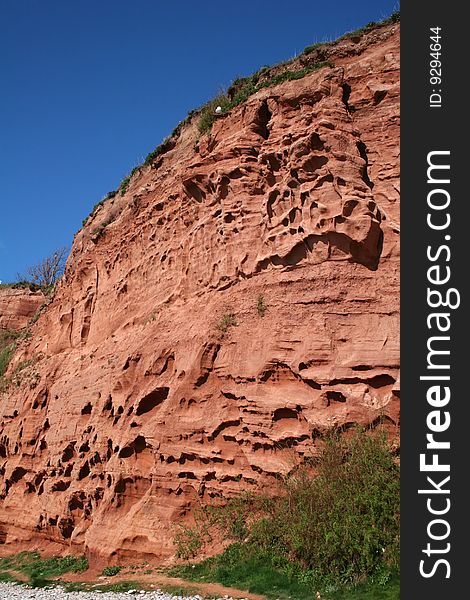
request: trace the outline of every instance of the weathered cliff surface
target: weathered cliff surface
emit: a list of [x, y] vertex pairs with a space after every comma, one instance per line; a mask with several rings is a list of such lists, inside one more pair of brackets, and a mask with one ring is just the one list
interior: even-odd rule
[[398, 426], [399, 310], [399, 25], [389, 25], [356, 40], [350, 39], [327, 50], [334, 64], [299, 79], [263, 89], [214, 123], [211, 135], [197, 139], [196, 118], [182, 128], [172, 149], [132, 177], [128, 189], [105, 202], [76, 236], [66, 270], [53, 299], [15, 355], [9, 373], [24, 360], [38, 360], [23, 370], [25, 380], [1, 395], [0, 472], [0, 539], [9, 549], [69, 545], [102, 557], [148, 555], [168, 557], [173, 553], [171, 524], [185, 516], [193, 503], [269, 485], [278, 474], [288, 472], [297, 456], [313, 454], [318, 436], [331, 427], [385, 423], [392, 429]]
[[44, 303], [45, 297], [41, 291], [31, 291], [27, 288], [3, 287], [0, 290], [0, 332], [3, 330], [18, 331], [25, 327], [31, 319], [36, 313], [40, 306]]

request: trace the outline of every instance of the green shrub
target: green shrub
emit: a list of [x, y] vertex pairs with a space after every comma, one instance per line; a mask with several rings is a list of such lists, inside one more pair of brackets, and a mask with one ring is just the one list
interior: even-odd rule
[[385, 24], [390, 23], [395, 23], [400, 22], [400, 11], [395, 11], [386, 19], [381, 23]]
[[320, 42], [309, 45], [304, 48], [303, 52], [304, 56], [309, 54], [320, 47], [326, 46], [331, 42], [326, 41], [324, 42]]
[[251, 76], [244, 78], [240, 78], [234, 81], [225, 94], [221, 94], [210, 101], [201, 108], [198, 124], [199, 133], [203, 134], [210, 131], [216, 118], [215, 110], [217, 106], [221, 106], [221, 114], [225, 114], [235, 107], [244, 102], [252, 95], [261, 89], [273, 86], [289, 80], [293, 80], [302, 78], [316, 70], [328, 66], [332, 68], [333, 64], [329, 62], [321, 62], [304, 68], [297, 71], [291, 71], [287, 70], [260, 81], [260, 76], [269, 72], [268, 68], [264, 67]]
[[93, 217], [99, 209], [103, 206], [105, 202], [111, 199], [117, 195], [117, 191], [113, 190], [113, 191], [108, 192], [108, 194], [102, 199], [97, 203], [96, 203], [91, 212], [89, 216], [85, 218], [82, 222], [82, 225], [85, 226], [89, 219]]
[[389, 24], [396, 23], [400, 21], [400, 11], [395, 11], [387, 18], [383, 20], [378, 22], [372, 21], [368, 23], [364, 26], [353, 31], [345, 33], [338, 39], [341, 40], [359, 36], [369, 31], [381, 26]]
[[3, 377], [13, 356], [16, 349], [16, 340], [21, 336], [21, 332], [17, 332], [12, 330], [4, 330], [0, 332], [0, 377]]
[[22, 361], [15, 367], [13, 375], [16, 375], [25, 369], [31, 366], [32, 366], [38, 362], [38, 358], [39, 357], [35, 356], [33, 358], [26, 360]]
[[229, 98], [224, 94], [220, 94], [211, 100], [200, 109], [200, 114], [198, 124], [199, 133], [203, 134], [211, 130], [214, 121], [216, 117], [215, 112], [217, 106], [221, 106], [223, 114], [231, 108]]
[[[400, 11], [396, 11], [387, 18], [379, 22], [370, 22], [366, 25], [353, 31], [346, 33], [336, 40], [337, 41], [361, 35], [366, 32], [370, 30], [380, 26], [400, 22]], [[304, 48], [303, 54], [307, 55], [311, 53], [315, 50], [320, 48], [327, 47], [333, 45], [336, 41], [324, 41], [309, 45]]]
[[47, 307], [47, 303], [42, 303], [39, 307], [34, 315], [33, 315], [28, 323], [28, 327], [36, 323], [41, 315]]
[[195, 557], [203, 546], [212, 541], [210, 531], [211, 522], [210, 515], [211, 507], [198, 507], [193, 511], [194, 525], [190, 526], [183, 524], [178, 524], [175, 531], [174, 542], [177, 550], [176, 555], [180, 558], [187, 560]]
[[104, 576], [114, 576], [118, 574], [122, 569], [122, 567], [117, 565], [113, 566], [108, 566], [103, 569], [102, 574]]
[[148, 165], [155, 161], [155, 159], [164, 154], [173, 148], [175, 144], [173, 137], [172, 139], [173, 134], [164, 139], [162, 143], [157, 146], [153, 151], [148, 154], [144, 162], [145, 165]]
[[[131, 580], [126, 580], [113, 583], [101, 584], [92, 584], [89, 582], [63, 582], [59, 586], [67, 592], [89, 592], [98, 593], [111, 592], [118, 593], [127, 592], [131, 590], [141, 590], [141, 585], [139, 582]], [[136, 596], [129, 596], [132, 598]]]
[[217, 325], [217, 329], [224, 334], [227, 332], [229, 328], [237, 325], [236, 317], [235, 314], [231, 308], [227, 306], [225, 309], [225, 311]]
[[176, 533], [174, 537], [174, 541], [176, 548], [176, 553], [177, 557], [187, 560], [194, 558], [202, 547], [205, 540], [204, 533], [197, 524], [193, 527], [188, 527], [184, 525], [179, 525]]
[[348, 32], [347, 32], [342, 36], [338, 39], [341, 40], [347, 39], [359, 36], [372, 29], [378, 25], [376, 22], [369, 22], [368, 24], [362, 27], [352, 31]]
[[106, 219], [94, 229], [92, 237], [92, 240], [95, 242], [101, 238], [104, 234], [106, 229], [109, 225], [115, 221], [115, 216], [110, 216], [110, 217]]
[[25, 337], [24, 332], [6, 329], [0, 331], [0, 349], [2, 349], [10, 344], [19, 338]]
[[25, 280], [21, 280], [13, 283], [0, 283], [0, 289], [10, 288], [13, 289], [28, 289], [33, 292], [41, 289], [41, 286], [37, 284], [30, 281]]
[[[131, 171], [121, 182], [119, 189], [121, 196], [122, 196], [127, 192], [130, 182], [132, 178], [136, 173], [140, 171], [141, 167], [141, 165], [136, 165]], [[107, 199], [106, 197], [105, 200]]]
[[354, 583], [366, 576], [371, 576], [385, 564], [392, 568], [398, 568], [399, 552], [399, 472], [384, 438], [378, 434], [368, 435], [360, 432], [350, 439], [335, 437], [329, 438], [321, 455], [314, 466], [319, 474], [314, 478], [306, 467], [285, 481], [285, 496], [277, 501], [273, 513], [257, 523], [251, 533], [252, 544], [281, 556], [290, 557], [304, 569], [315, 571], [317, 578], [338, 583]]
[[7, 572], [0, 572], [0, 582], [17, 583], [21, 583], [21, 581], [14, 577], [14, 576]]
[[258, 298], [257, 299], [257, 309], [258, 315], [262, 317], [265, 315], [267, 308], [265, 299], [263, 294], [259, 294]]
[[129, 186], [129, 185], [131, 177], [130, 175], [124, 178], [120, 185], [120, 193], [122, 197], [127, 191]]
[[[196, 565], [193, 571], [205, 574], [207, 578], [240, 586], [247, 583], [243, 573], [250, 573], [267, 581], [272, 577], [298, 585], [312, 593], [316, 590], [339, 590], [346, 585], [355, 586], [367, 579], [374, 585], [384, 586], [399, 570], [399, 471], [386, 440], [381, 434], [359, 431], [349, 438], [333, 436], [326, 440], [323, 449], [314, 461], [308, 461], [283, 481], [276, 497], [248, 496], [236, 503], [230, 501], [224, 509], [212, 508], [215, 513], [219, 512], [224, 517], [217, 519], [209, 515], [209, 524], [225, 531], [226, 538], [244, 540], [229, 547], [222, 555]], [[293, 597], [301, 597], [299, 589]]]
[[272, 78], [266, 81], [261, 82], [257, 87], [259, 89], [273, 86], [291, 80], [297, 80], [302, 78], [316, 70], [326, 67], [334, 67], [333, 63], [327, 61], [325, 62], [317, 63], [311, 66], [295, 71], [286, 71], [273, 76]]

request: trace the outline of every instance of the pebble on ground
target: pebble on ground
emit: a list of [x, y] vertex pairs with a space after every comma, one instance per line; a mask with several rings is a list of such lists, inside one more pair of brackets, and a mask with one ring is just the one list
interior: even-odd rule
[[[108, 592], [94, 591], [66, 592], [61, 587], [45, 588], [33, 588], [13, 583], [0, 583], [0, 600], [109, 600], [128, 600], [132, 599], [155, 600], [204, 600], [201, 596], [197, 595], [193, 596], [177, 596], [165, 592], [159, 589], [149, 592], [134, 590], [130, 590], [126, 592]], [[224, 596], [216, 599], [219, 600], [234, 600], [232, 597]]]

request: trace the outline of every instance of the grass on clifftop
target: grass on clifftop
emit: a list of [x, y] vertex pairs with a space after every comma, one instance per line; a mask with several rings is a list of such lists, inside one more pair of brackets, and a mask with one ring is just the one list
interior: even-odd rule
[[[89, 216], [83, 220], [82, 225], [86, 225], [104, 203], [118, 194], [123, 195], [127, 192], [131, 180], [134, 174], [140, 171], [142, 167], [152, 165], [158, 158], [174, 148], [177, 139], [184, 125], [191, 121], [194, 116], [198, 116], [197, 128], [200, 134], [209, 133], [216, 118], [215, 110], [219, 105], [223, 111], [219, 114], [225, 114], [235, 107], [243, 103], [252, 95], [261, 89], [271, 87], [285, 81], [300, 79], [312, 72], [323, 67], [334, 67], [331, 62], [322, 60], [298, 70], [291, 70], [287, 67], [295, 60], [291, 59], [272, 66], [264, 66], [250, 76], [235, 79], [226, 91], [210, 100], [198, 109], [193, 109], [154, 150], [149, 153], [142, 164], [135, 167], [121, 182], [118, 189], [110, 192], [94, 206]], [[387, 18], [379, 22], [371, 22], [361, 28], [346, 33], [333, 41], [324, 41], [307, 46], [300, 56], [306, 57], [316, 50], [331, 46], [338, 41], [359, 36], [378, 27], [400, 22], [400, 12], [396, 11]], [[271, 69], [278, 69], [276, 73], [270, 76]], [[285, 70], [278, 71], [280, 67], [285, 67]]]
[[23, 280], [17, 282], [9, 283], [0, 283], [0, 289], [27, 289], [30, 291], [36, 291], [41, 290], [41, 286], [29, 281]]
[[[262, 89], [274, 86], [287, 81], [300, 79], [320, 68], [335, 66], [330, 62], [321, 62], [296, 71], [291, 71], [287, 70], [281, 73], [275, 75], [266, 80], [260, 81], [260, 77], [269, 69], [264, 67], [252, 75], [248, 77], [235, 80], [227, 92], [217, 96], [206, 104], [200, 110], [200, 115], [198, 123], [198, 127], [199, 133], [203, 134], [211, 130], [216, 117], [215, 109], [220, 106], [221, 110], [221, 114], [225, 114], [248, 99], [252, 95]], [[237, 88], [231, 96], [230, 91], [235, 85]]]
[[339, 41], [356, 37], [373, 30], [374, 28], [400, 22], [400, 11], [395, 11], [388, 17], [381, 21], [377, 22], [373, 21], [360, 28], [345, 33], [334, 41], [324, 41], [315, 43], [304, 48], [303, 54], [307, 55], [320, 48], [330, 46]]
[[226, 540], [237, 540], [220, 555], [194, 564], [188, 564], [172, 569], [170, 574], [200, 581], [215, 581], [275, 598], [292, 597], [298, 600], [309, 599], [318, 591], [326, 598], [397, 598], [399, 559], [399, 469], [384, 437], [377, 433], [368, 434], [360, 432], [349, 438], [332, 437], [326, 441], [323, 451], [315, 461], [308, 462], [284, 480], [276, 497], [257, 497], [250, 495], [229, 501], [224, 508], [208, 507], [200, 512], [193, 528], [183, 527], [175, 539], [183, 557], [189, 545], [194, 555], [212, 540], [211, 534], [222, 531]]
[[[332, 62], [322, 60], [298, 70], [290, 70], [289, 66], [294, 60], [288, 60], [272, 67], [264, 66], [250, 76], [234, 80], [227, 92], [219, 95], [211, 100], [199, 110], [200, 115], [198, 125], [198, 130], [202, 134], [210, 131], [216, 117], [215, 110], [218, 105], [221, 109], [220, 114], [225, 114], [235, 107], [244, 102], [252, 95], [264, 88], [272, 87], [286, 81], [300, 79], [321, 68], [334, 66]], [[377, 27], [395, 23], [400, 21], [400, 14], [399, 10], [380, 22], [370, 22], [365, 26], [354, 31], [348, 32], [334, 41], [317, 43], [306, 47], [301, 55], [307, 56], [315, 50], [325, 47], [331, 46], [338, 41], [356, 37], [368, 32]], [[282, 71], [271, 75], [272, 68], [286, 67]]]

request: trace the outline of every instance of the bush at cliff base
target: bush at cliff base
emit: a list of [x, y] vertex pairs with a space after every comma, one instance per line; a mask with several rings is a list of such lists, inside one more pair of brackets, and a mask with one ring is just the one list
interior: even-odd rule
[[274, 564], [286, 568], [286, 564], [295, 564], [303, 571], [309, 572], [312, 579], [330, 580], [339, 583], [352, 583], [369, 576], [398, 568], [399, 558], [399, 469], [383, 435], [376, 433], [369, 435], [359, 432], [349, 439], [335, 437], [329, 438], [315, 466], [319, 476], [312, 476], [308, 468], [301, 469], [285, 481], [285, 496], [272, 501], [268, 515], [254, 524], [251, 534], [250, 545], [270, 555]]
[[[243, 502], [239, 499], [229, 502], [216, 519], [212, 514], [209, 521], [225, 528], [227, 537], [240, 540], [227, 548], [222, 555], [184, 568], [185, 573], [234, 585], [238, 584], [255, 592], [256, 582], [264, 571], [266, 580], [282, 576], [275, 588], [281, 585], [281, 580], [300, 584], [310, 589], [331, 591], [366, 581], [384, 586], [391, 578], [395, 580], [399, 570], [399, 468], [386, 439], [381, 433], [358, 431], [348, 437], [332, 436], [326, 440], [318, 458], [307, 462], [282, 482], [280, 494], [274, 498], [247, 496]], [[238, 536], [234, 535], [233, 523], [237, 523]]]

